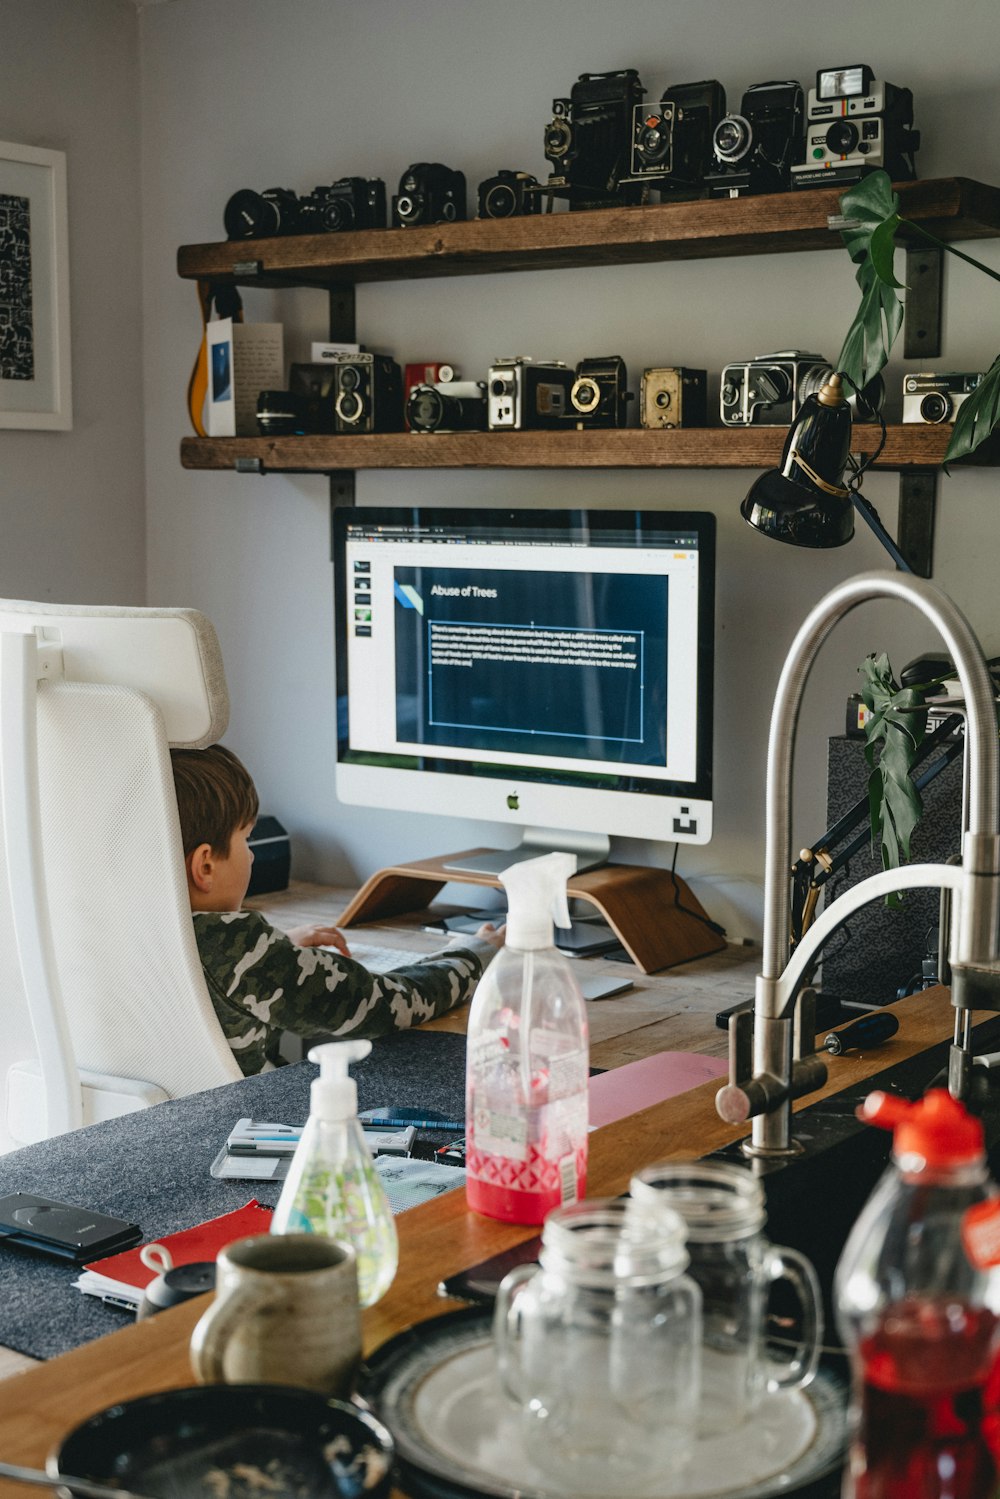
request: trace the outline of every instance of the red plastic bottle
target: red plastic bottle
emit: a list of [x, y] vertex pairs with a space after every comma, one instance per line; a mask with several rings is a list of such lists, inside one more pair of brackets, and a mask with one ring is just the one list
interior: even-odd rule
[[844, 1493], [857, 1499], [992, 1499], [1000, 1484], [1000, 1196], [986, 1169], [982, 1125], [944, 1090], [933, 1090], [916, 1104], [882, 1092], [869, 1095], [859, 1116], [894, 1132], [893, 1161], [852, 1229], [836, 1271], [835, 1298], [840, 1332], [852, 1358], [854, 1431]]

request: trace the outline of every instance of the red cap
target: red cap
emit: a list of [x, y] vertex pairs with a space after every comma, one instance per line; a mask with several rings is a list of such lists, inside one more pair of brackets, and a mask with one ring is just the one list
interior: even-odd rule
[[932, 1167], [958, 1166], [982, 1159], [984, 1155], [984, 1135], [982, 1123], [945, 1089], [932, 1089], [915, 1103], [881, 1091], [871, 1093], [857, 1111], [859, 1119], [894, 1131], [893, 1151], [896, 1156], [915, 1154], [920, 1156]]

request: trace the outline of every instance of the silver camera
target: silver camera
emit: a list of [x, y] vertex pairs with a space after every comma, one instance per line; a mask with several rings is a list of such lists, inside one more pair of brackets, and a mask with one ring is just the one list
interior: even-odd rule
[[924, 423], [935, 424], [953, 421], [958, 408], [979, 385], [983, 377], [981, 373], [960, 372], [908, 374], [904, 377], [902, 419], [904, 423]]
[[575, 379], [575, 372], [560, 361], [536, 362], [524, 357], [500, 358], [490, 367], [488, 377], [488, 425], [490, 430], [504, 430], [553, 427], [561, 425], [569, 408], [569, 394]]
[[855, 182], [874, 169], [885, 169], [894, 181], [915, 179], [914, 154], [920, 143], [920, 132], [913, 130], [913, 99], [911, 90], [875, 79], [871, 67], [862, 64], [818, 71], [816, 88], [809, 90], [804, 159], [791, 167], [793, 188], [844, 185]]
[[723, 424], [732, 426], [771, 425], [787, 426], [793, 421], [805, 397], [819, 389], [833, 369], [822, 355], [796, 350], [786, 350], [757, 356], [750, 361], [728, 365], [723, 368], [720, 389], [720, 416]]

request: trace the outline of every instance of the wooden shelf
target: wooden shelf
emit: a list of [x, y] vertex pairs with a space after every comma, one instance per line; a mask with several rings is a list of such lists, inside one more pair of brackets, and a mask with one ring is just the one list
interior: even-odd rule
[[[185, 469], [230, 470], [256, 461], [267, 472], [325, 472], [348, 469], [435, 469], [458, 468], [528, 469], [587, 467], [604, 468], [769, 468], [779, 463], [787, 428], [761, 426], [748, 429], [714, 428], [649, 431], [641, 429], [595, 429], [584, 431], [351, 435], [250, 438], [183, 438], [180, 461]], [[888, 427], [886, 447], [876, 467], [889, 471], [940, 466], [952, 427], [909, 424]], [[854, 426], [852, 445], [856, 453], [870, 452], [878, 442], [876, 427]], [[996, 445], [988, 445], [971, 460], [988, 466], [998, 463]]]
[[[180, 277], [265, 286], [339, 284], [797, 251], [840, 247], [840, 235], [828, 227], [828, 219], [839, 214], [841, 189], [823, 189], [744, 198], [668, 203], [460, 223], [182, 246], [177, 254]], [[959, 177], [898, 184], [902, 213], [948, 241], [996, 237], [1000, 232], [1000, 189]]]

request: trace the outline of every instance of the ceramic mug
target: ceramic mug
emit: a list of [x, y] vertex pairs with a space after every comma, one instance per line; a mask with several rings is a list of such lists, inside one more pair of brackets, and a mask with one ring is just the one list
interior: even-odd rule
[[313, 1234], [258, 1235], [233, 1242], [217, 1255], [216, 1299], [194, 1329], [190, 1350], [193, 1372], [200, 1383], [269, 1383], [301, 1386], [342, 1398], [349, 1394], [360, 1357], [361, 1335], [355, 1250], [349, 1245]]

